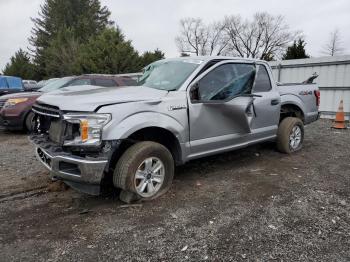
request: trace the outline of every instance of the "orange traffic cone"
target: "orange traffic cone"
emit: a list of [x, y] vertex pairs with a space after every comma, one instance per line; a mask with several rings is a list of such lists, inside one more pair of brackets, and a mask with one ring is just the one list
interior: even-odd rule
[[337, 111], [335, 120], [333, 124], [332, 128], [341, 129], [346, 129], [345, 122], [345, 116], [343, 108], [343, 100], [341, 100], [339, 106], [338, 111]]

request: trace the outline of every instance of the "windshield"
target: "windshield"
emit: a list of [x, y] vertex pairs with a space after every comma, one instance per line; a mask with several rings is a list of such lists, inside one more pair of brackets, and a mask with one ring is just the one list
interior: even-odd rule
[[165, 60], [161, 60], [151, 64], [144, 69], [144, 73], [139, 80], [138, 84], [148, 87], [162, 90], [173, 91], [178, 89], [190, 75], [199, 65], [203, 61], [197, 60], [171, 60], [173, 61]]
[[72, 77], [64, 77], [51, 82], [51, 81], [43, 87], [38, 90], [40, 92], [48, 92], [53, 91], [57, 89], [61, 88], [66, 84], [74, 78]]

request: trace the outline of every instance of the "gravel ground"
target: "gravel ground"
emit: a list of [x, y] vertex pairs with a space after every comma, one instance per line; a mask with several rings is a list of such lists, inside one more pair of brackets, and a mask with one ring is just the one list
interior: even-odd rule
[[52, 185], [47, 177], [47, 173], [34, 159], [31, 147], [24, 134], [0, 133], [0, 252], [2, 261], [144, 261], [350, 261], [350, 130], [332, 130], [330, 121], [319, 121], [306, 127], [306, 136], [303, 150], [290, 156], [278, 153], [272, 142], [229, 153], [193, 161], [177, 169], [174, 183], [169, 193], [154, 201], [126, 207], [112, 195], [94, 197], [80, 194], [70, 189], [52, 193], [46, 188]]

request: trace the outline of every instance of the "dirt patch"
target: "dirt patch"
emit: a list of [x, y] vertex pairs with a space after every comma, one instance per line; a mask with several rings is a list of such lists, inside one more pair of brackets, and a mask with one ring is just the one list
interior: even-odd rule
[[113, 194], [96, 197], [80, 194], [72, 190], [53, 192], [39, 189], [50, 184], [45, 171], [34, 158], [32, 148], [23, 134], [0, 134], [0, 194], [12, 194], [13, 199], [7, 196], [6, 201], [0, 202], [0, 251], [5, 261], [95, 261], [99, 260], [150, 261], [330, 261], [350, 261], [350, 130], [332, 130], [330, 121], [320, 121], [306, 127], [304, 150], [290, 156], [278, 153], [272, 143], [266, 143], [229, 153], [197, 160], [177, 168], [174, 183], [169, 193], [154, 201], [126, 208]]
[[21, 193], [32, 190], [32, 189], [44, 186], [48, 183], [48, 173], [36, 159], [33, 153], [33, 146], [28, 142], [27, 135], [23, 133], [15, 133], [5, 132], [0, 130], [0, 198], [6, 196], [13, 194]]

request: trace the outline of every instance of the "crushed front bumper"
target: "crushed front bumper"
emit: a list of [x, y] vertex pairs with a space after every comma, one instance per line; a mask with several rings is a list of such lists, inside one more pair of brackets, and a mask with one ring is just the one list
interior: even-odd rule
[[82, 192], [94, 195], [98, 195], [100, 192], [100, 184], [103, 178], [108, 165], [108, 157], [80, 157], [63, 151], [61, 147], [49, 142], [42, 137], [38, 136], [31, 136], [30, 139], [35, 146], [35, 152], [38, 159], [50, 172], [51, 177], [62, 180], [70, 186]]

